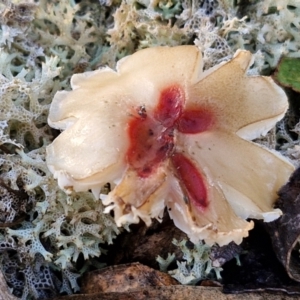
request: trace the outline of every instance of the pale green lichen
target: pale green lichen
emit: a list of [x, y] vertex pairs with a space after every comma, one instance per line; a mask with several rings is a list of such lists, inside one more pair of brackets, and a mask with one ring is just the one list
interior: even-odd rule
[[[100, 255], [102, 251], [100, 244], [112, 243], [112, 240], [119, 231], [114, 223], [113, 219], [108, 215], [103, 214], [103, 207], [101, 201], [96, 201], [91, 193], [80, 193], [67, 195], [58, 189], [56, 181], [52, 178], [43, 161], [44, 154], [32, 151], [26, 154], [22, 151], [18, 150], [18, 155], [15, 165], [9, 164], [12, 168], [9, 172], [11, 176], [8, 177], [6, 173], [1, 173], [1, 178], [6, 181], [10, 178], [22, 178], [23, 188], [32, 199], [32, 205], [33, 207], [29, 213], [30, 218], [30, 222], [24, 221], [12, 229], [8, 228], [4, 234], [8, 237], [15, 237], [17, 242], [17, 247], [19, 256], [14, 259], [21, 262], [26, 265], [29, 264], [23, 271], [29, 272], [28, 268], [36, 259], [37, 255], [42, 255], [44, 265], [48, 267], [54, 265], [63, 273], [69, 274], [70, 270], [76, 273], [74, 265], [80, 254], [85, 260]], [[27, 292], [32, 294], [32, 288], [28, 288], [23, 290], [23, 300]], [[65, 290], [68, 282], [69, 277], [65, 277], [63, 285]], [[37, 290], [34, 294], [43, 292], [37, 283]], [[10, 199], [2, 196], [1, 201], [4, 203]], [[8, 246], [4, 242], [4, 246], [0, 245], [3, 250], [7, 250]], [[24, 288], [30, 283], [28, 279]], [[11, 170], [17, 171], [12, 175]], [[74, 282], [70, 282], [71, 286], [74, 286]], [[5, 166], [5, 160], [2, 166]], [[16, 273], [21, 270], [15, 270]], [[67, 290], [71, 291], [71, 287]], [[9, 275], [4, 272], [4, 275]], [[11, 283], [8, 277], [8, 282]]]
[[[178, 247], [179, 247], [183, 254], [182, 261], [177, 261], [177, 269], [171, 270], [167, 272], [180, 283], [186, 285], [194, 285], [200, 281], [208, 278], [220, 280], [221, 278], [220, 272], [222, 271], [222, 268], [213, 266], [212, 260], [210, 259], [211, 247], [201, 242], [195, 245], [191, 243], [184, 239], [180, 242], [174, 239], [172, 243]], [[166, 272], [169, 266], [175, 259], [175, 254], [170, 255], [170, 252], [165, 260], [162, 257], [158, 256], [157, 260], [159, 264], [161, 271]], [[186, 246], [188, 242], [190, 245]]]

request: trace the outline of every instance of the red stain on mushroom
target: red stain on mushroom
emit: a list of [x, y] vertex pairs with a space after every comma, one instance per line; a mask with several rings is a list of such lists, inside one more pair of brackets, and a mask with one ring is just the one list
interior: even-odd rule
[[130, 144], [126, 157], [130, 166], [137, 172], [138, 176], [145, 178], [149, 176], [155, 171], [162, 161], [170, 158], [175, 173], [179, 179], [182, 187], [187, 193], [186, 197], [202, 210], [208, 206], [207, 194], [204, 181], [196, 166], [192, 163], [190, 159], [181, 154], [176, 152], [176, 148], [174, 138], [177, 130], [183, 133], [192, 134], [199, 133], [208, 130], [213, 121], [212, 114], [201, 109], [184, 110], [185, 100], [183, 89], [178, 85], [172, 85], [161, 92], [160, 98], [154, 110], [149, 112], [143, 107], [137, 108], [138, 116], [134, 116], [129, 124], [128, 129]]
[[211, 112], [206, 110], [200, 109], [188, 109], [190, 110], [185, 110], [178, 121], [177, 125], [178, 131], [182, 132], [183, 133], [191, 134], [203, 132], [209, 130], [209, 129], [213, 124], [213, 117]]
[[154, 112], [154, 118], [165, 127], [174, 127], [174, 125], [178, 120], [181, 116], [185, 102], [185, 98], [184, 93], [180, 86], [176, 85], [171, 86], [165, 89], [161, 92], [159, 100]]
[[195, 206], [202, 211], [209, 205], [206, 187], [202, 176], [195, 165], [187, 157], [180, 153], [175, 153], [172, 157], [172, 162], [175, 169], [175, 172], [180, 181], [182, 187], [186, 192], [190, 201], [192, 201]]

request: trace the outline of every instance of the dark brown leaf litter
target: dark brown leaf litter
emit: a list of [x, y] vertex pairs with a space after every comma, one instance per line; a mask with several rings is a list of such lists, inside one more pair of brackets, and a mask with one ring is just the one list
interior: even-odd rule
[[232, 242], [227, 245], [221, 247], [216, 245], [213, 246], [211, 250], [210, 258], [212, 261], [212, 265], [215, 267], [221, 267], [227, 262], [233, 259], [233, 258], [237, 258], [242, 252], [242, 250], [243, 250], [241, 246], [236, 244]]
[[[167, 214], [165, 213], [162, 224], [154, 220], [153, 223], [150, 227], [145, 226], [141, 221], [141, 223], [131, 227], [131, 232], [125, 232], [119, 236], [114, 240], [114, 244], [108, 249], [108, 255], [106, 258], [105, 262], [110, 265], [127, 264], [125, 263], [139, 262], [155, 269], [159, 268], [156, 258], [159, 256], [166, 258], [170, 252], [175, 254], [175, 260], [182, 261], [182, 253], [180, 249], [172, 243], [173, 239], [180, 241], [184, 239], [188, 240], [187, 235], [177, 228]], [[234, 243], [230, 243], [229, 245], [222, 247], [214, 246], [212, 249], [211, 257], [214, 266], [219, 267], [237, 255], [241, 253], [242, 248]], [[175, 262], [169, 267], [174, 269], [178, 267]], [[188, 244], [193, 245], [189, 241]]]
[[289, 181], [279, 192], [280, 199], [277, 203], [277, 207], [281, 209], [283, 213], [282, 217], [271, 223], [269, 223], [267, 227], [271, 237], [275, 253], [276, 253], [278, 258], [282, 263], [290, 277], [300, 283], [300, 248], [299, 244], [300, 232], [300, 168], [298, 168], [291, 177]]
[[148, 227], [141, 222], [135, 225], [130, 225], [131, 232], [124, 232], [115, 239], [113, 244], [108, 249], [108, 254], [105, 259], [105, 262], [110, 265], [124, 264], [134, 262], [139, 262], [153, 268], [158, 269], [158, 264], [156, 260], [157, 256], [159, 255], [164, 258], [168, 257], [168, 253], [175, 253], [177, 260], [182, 258], [182, 254], [179, 248], [172, 244], [172, 240], [176, 239], [180, 241], [183, 239], [188, 239], [185, 233], [184, 233], [177, 228], [167, 214], [165, 213], [162, 224], [155, 220], [153, 220], [152, 226]]
[[134, 289], [147, 287], [148, 286], [164, 286], [175, 285], [179, 283], [169, 275], [165, 273], [158, 271], [143, 265], [139, 263], [133, 263], [131, 264], [119, 265], [106, 268], [90, 272], [85, 275], [82, 280], [82, 293], [90, 294], [100, 292], [106, 293], [111, 292], [123, 292]]
[[300, 284], [289, 278], [283, 266], [279, 261], [276, 256], [273, 249], [271, 239], [264, 227], [266, 223], [255, 221], [255, 228], [250, 232], [249, 237], [244, 240], [241, 246], [244, 250], [243, 254], [240, 255], [241, 266], [238, 266], [234, 260], [227, 263], [223, 266], [223, 272], [221, 272], [223, 287], [223, 292], [228, 293], [236, 293], [259, 292], [267, 291], [280, 294], [300, 295]]

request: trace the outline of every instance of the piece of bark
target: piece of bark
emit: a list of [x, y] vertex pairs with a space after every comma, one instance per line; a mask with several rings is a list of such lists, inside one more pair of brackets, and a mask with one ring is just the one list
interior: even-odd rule
[[286, 270], [290, 278], [299, 282], [300, 282], [300, 255], [299, 251], [300, 223], [300, 167], [293, 174], [287, 184], [281, 188], [278, 194], [280, 198], [277, 203], [277, 207], [281, 209], [283, 213], [281, 217], [273, 222], [266, 224], [266, 227], [270, 234], [272, 240], [274, 251]]
[[159, 300], [189, 300], [193, 299], [202, 300], [241, 300], [239, 299], [248, 300], [288, 300], [295, 299], [294, 297], [285, 295], [274, 295], [276, 294], [262, 292], [258, 293], [246, 293], [242, 295], [238, 295], [232, 294], [230, 295], [222, 293], [221, 288], [201, 287], [188, 286], [176, 285], [177, 286], [151, 287], [143, 288], [131, 291], [123, 292], [88, 294], [74, 295], [56, 298], [51, 300]]
[[100, 292], [106, 293], [111, 292], [123, 292], [138, 288], [143, 288], [149, 286], [164, 286], [175, 285], [179, 283], [169, 275], [165, 273], [152, 269], [139, 263], [133, 263], [131, 264], [119, 265], [106, 268], [90, 272], [84, 275], [82, 281], [82, 286], [81, 291], [88, 294]]

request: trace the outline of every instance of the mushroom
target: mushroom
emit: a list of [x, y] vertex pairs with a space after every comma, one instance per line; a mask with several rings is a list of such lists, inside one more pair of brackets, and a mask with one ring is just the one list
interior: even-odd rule
[[[253, 227], [253, 222], [245, 219], [250, 218], [262, 219], [267, 222], [277, 219], [282, 211], [273, 208], [279, 188], [287, 181], [294, 168], [283, 156], [250, 141], [268, 132], [284, 115], [288, 107], [286, 95], [269, 77], [258, 76], [248, 77], [246, 73], [252, 57], [249, 51], [238, 50], [232, 60], [203, 72], [201, 52], [194, 46], [173, 47], [157, 47], [142, 50], [120, 60], [115, 71], [109, 68], [73, 75], [71, 81], [72, 91], [61, 91], [56, 94], [51, 105], [48, 121], [50, 126], [63, 131], [47, 148], [47, 164], [61, 188], [67, 191], [85, 191], [91, 189], [95, 196], [102, 199], [107, 211], [113, 210], [116, 223], [120, 226], [130, 223], [137, 223], [141, 218], [148, 226], [153, 218], [161, 220], [165, 206], [176, 226], [186, 233], [193, 243], [203, 239], [206, 243], [224, 245], [232, 241], [239, 244]], [[112, 189], [108, 195], [100, 195], [101, 187], [107, 182], [111, 183]]]

